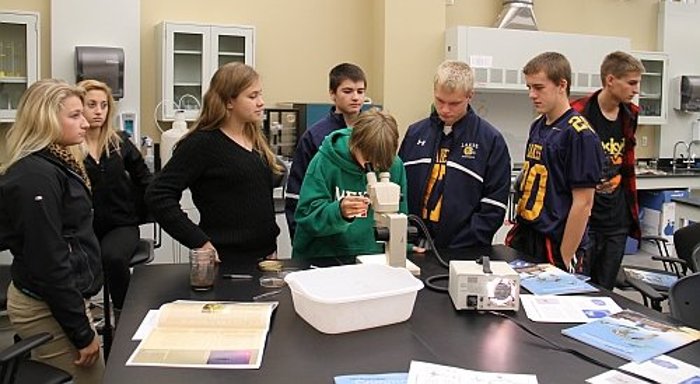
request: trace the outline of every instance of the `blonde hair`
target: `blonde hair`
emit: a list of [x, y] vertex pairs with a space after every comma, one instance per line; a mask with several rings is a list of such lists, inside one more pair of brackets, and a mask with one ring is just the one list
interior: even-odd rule
[[[260, 78], [258, 74], [251, 66], [237, 62], [232, 62], [223, 65], [216, 71], [211, 80], [209, 88], [204, 97], [200, 115], [194, 126], [187, 135], [199, 130], [215, 130], [223, 126], [228, 116], [226, 105], [228, 101], [237, 97]], [[278, 164], [275, 155], [270, 148], [267, 139], [264, 134], [260, 123], [247, 122], [244, 126], [243, 132], [246, 137], [253, 142], [253, 149], [264, 158], [274, 173], [280, 174], [284, 169]]]
[[353, 126], [351, 136], [349, 142], [349, 148], [351, 152], [359, 151], [367, 161], [371, 162], [376, 171], [386, 171], [390, 169], [394, 161], [399, 142], [399, 134], [396, 120], [388, 113], [374, 108], [360, 114]]
[[[114, 126], [113, 119], [115, 111], [115, 103], [112, 94], [111, 88], [106, 84], [97, 80], [90, 79], [81, 81], [76, 85], [85, 91], [86, 97], [88, 92], [93, 91], [101, 91], [105, 93], [108, 107], [108, 111], [103, 124], [100, 128], [100, 132], [97, 139], [98, 145], [97, 161], [101, 157], [104, 152], [108, 157], [110, 153], [110, 146], [114, 147], [118, 152], [122, 141]], [[85, 140], [80, 146], [81, 151], [72, 151], [76, 154], [79, 161], [83, 161], [87, 155], [88, 151], [88, 145]]]
[[446, 60], [438, 66], [438, 68], [434, 77], [434, 89], [436, 90], [441, 88], [451, 92], [458, 90], [464, 91], [468, 95], [472, 92], [474, 85], [474, 76], [471, 67], [466, 63], [454, 60]]
[[58, 116], [63, 106], [63, 101], [67, 98], [73, 96], [78, 97], [83, 103], [85, 94], [82, 89], [59, 80], [51, 79], [44, 79], [36, 82], [27, 89], [22, 96], [18, 105], [16, 118], [15, 122], [7, 132], [6, 136], [5, 157], [0, 166], [0, 174], [4, 174], [14, 163], [31, 154], [39, 151], [54, 143], [59, 142], [63, 136], [63, 128]]

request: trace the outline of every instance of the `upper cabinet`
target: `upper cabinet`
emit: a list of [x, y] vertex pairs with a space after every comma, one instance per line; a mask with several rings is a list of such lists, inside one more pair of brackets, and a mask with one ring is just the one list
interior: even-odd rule
[[38, 52], [39, 44], [39, 15], [35, 13], [17, 12], [0, 12], [0, 122], [13, 122], [16, 115], [16, 109], [22, 95], [27, 88], [38, 79], [39, 69], [39, 56]]
[[640, 108], [638, 124], [659, 125], [667, 123], [668, 91], [668, 81], [667, 77], [668, 57], [666, 54], [659, 52], [641, 52], [637, 51], [632, 53], [643, 63], [646, 72], [642, 74], [640, 89], [637, 101]]
[[447, 29], [445, 39], [445, 58], [463, 61], [470, 64], [474, 70], [475, 88], [483, 91], [502, 92], [527, 91], [522, 69], [529, 60], [539, 54], [548, 51], [556, 51], [566, 56], [572, 66], [572, 76], [571, 93], [576, 94], [584, 94], [594, 91], [602, 86], [599, 73], [600, 63], [608, 53], [618, 50], [629, 51], [631, 44], [629, 38], [508, 29], [482, 27], [457, 26]]
[[161, 73], [157, 87], [158, 93], [158, 100], [162, 102], [159, 120], [173, 120], [177, 109], [183, 109], [187, 120], [193, 120], [197, 118], [203, 97], [208, 88], [210, 79], [220, 66], [229, 62], [242, 62], [254, 67], [254, 44], [255, 32], [253, 27], [243, 26], [221, 26], [163, 22], [158, 27], [157, 35], [160, 53], [159, 57]]

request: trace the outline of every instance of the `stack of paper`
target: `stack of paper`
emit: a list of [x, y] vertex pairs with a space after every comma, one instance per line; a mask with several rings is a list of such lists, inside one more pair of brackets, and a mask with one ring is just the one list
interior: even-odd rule
[[[700, 382], [700, 369], [697, 367], [666, 355], [662, 355], [640, 363], [631, 362], [620, 367], [621, 369], [660, 383], [671, 384], [688, 384]], [[648, 382], [633, 377], [619, 371], [611, 370], [591, 378], [586, 381], [591, 384], [647, 384]]]
[[521, 281], [521, 286], [536, 295], [553, 295], [579, 293], [594, 292], [599, 290], [585, 281], [587, 277], [568, 273], [550, 264], [530, 264], [525, 266], [517, 266], [513, 268], [519, 273]]
[[520, 295], [521, 303], [529, 319], [538, 322], [571, 323], [583, 323], [592, 321], [622, 311], [622, 308], [617, 305], [612, 298], [608, 297], [580, 296], [564, 296], [544, 295], [540, 296], [530, 295]]
[[182, 301], [178, 301], [161, 306], [154, 326], [141, 342], [129, 359], [126, 365], [157, 366], [200, 368], [239, 369], [260, 367], [272, 312], [277, 307], [277, 302], [252, 303]]
[[537, 384], [538, 382], [535, 375], [525, 374], [515, 374], [477, 371], [442, 365], [417, 361], [411, 361], [410, 366], [409, 373], [372, 374], [335, 376], [335, 384], [428, 384], [469, 383], [498, 383], [521, 384]]
[[700, 332], [691, 328], [674, 325], [657, 320], [653, 320], [642, 314], [631, 310], [624, 310], [613, 315], [585, 324], [562, 330], [563, 334], [590, 345], [628, 360], [636, 362], [644, 361], [700, 339]]

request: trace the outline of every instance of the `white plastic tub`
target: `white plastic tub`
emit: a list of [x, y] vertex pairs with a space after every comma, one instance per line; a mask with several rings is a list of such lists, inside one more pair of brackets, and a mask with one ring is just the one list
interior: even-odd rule
[[335, 334], [382, 326], [405, 321], [411, 316], [417, 293], [423, 287], [423, 283], [417, 279], [406, 269], [389, 267], [384, 265], [359, 264], [308, 270], [290, 273], [284, 278], [291, 290], [295, 310], [301, 317], [322, 333]]

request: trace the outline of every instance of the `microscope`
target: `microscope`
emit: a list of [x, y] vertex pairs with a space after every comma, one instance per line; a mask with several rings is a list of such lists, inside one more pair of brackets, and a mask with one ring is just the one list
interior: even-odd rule
[[367, 191], [374, 211], [375, 229], [375, 240], [385, 242], [385, 253], [381, 255], [365, 255], [357, 257], [357, 261], [363, 263], [379, 263], [395, 267], [407, 268], [415, 275], [420, 274], [420, 268], [406, 258], [408, 231], [408, 219], [406, 215], [399, 212], [399, 204], [401, 197], [401, 191], [399, 185], [390, 181], [390, 172], [380, 172], [378, 182], [376, 173], [371, 169], [371, 165], [366, 164]]

